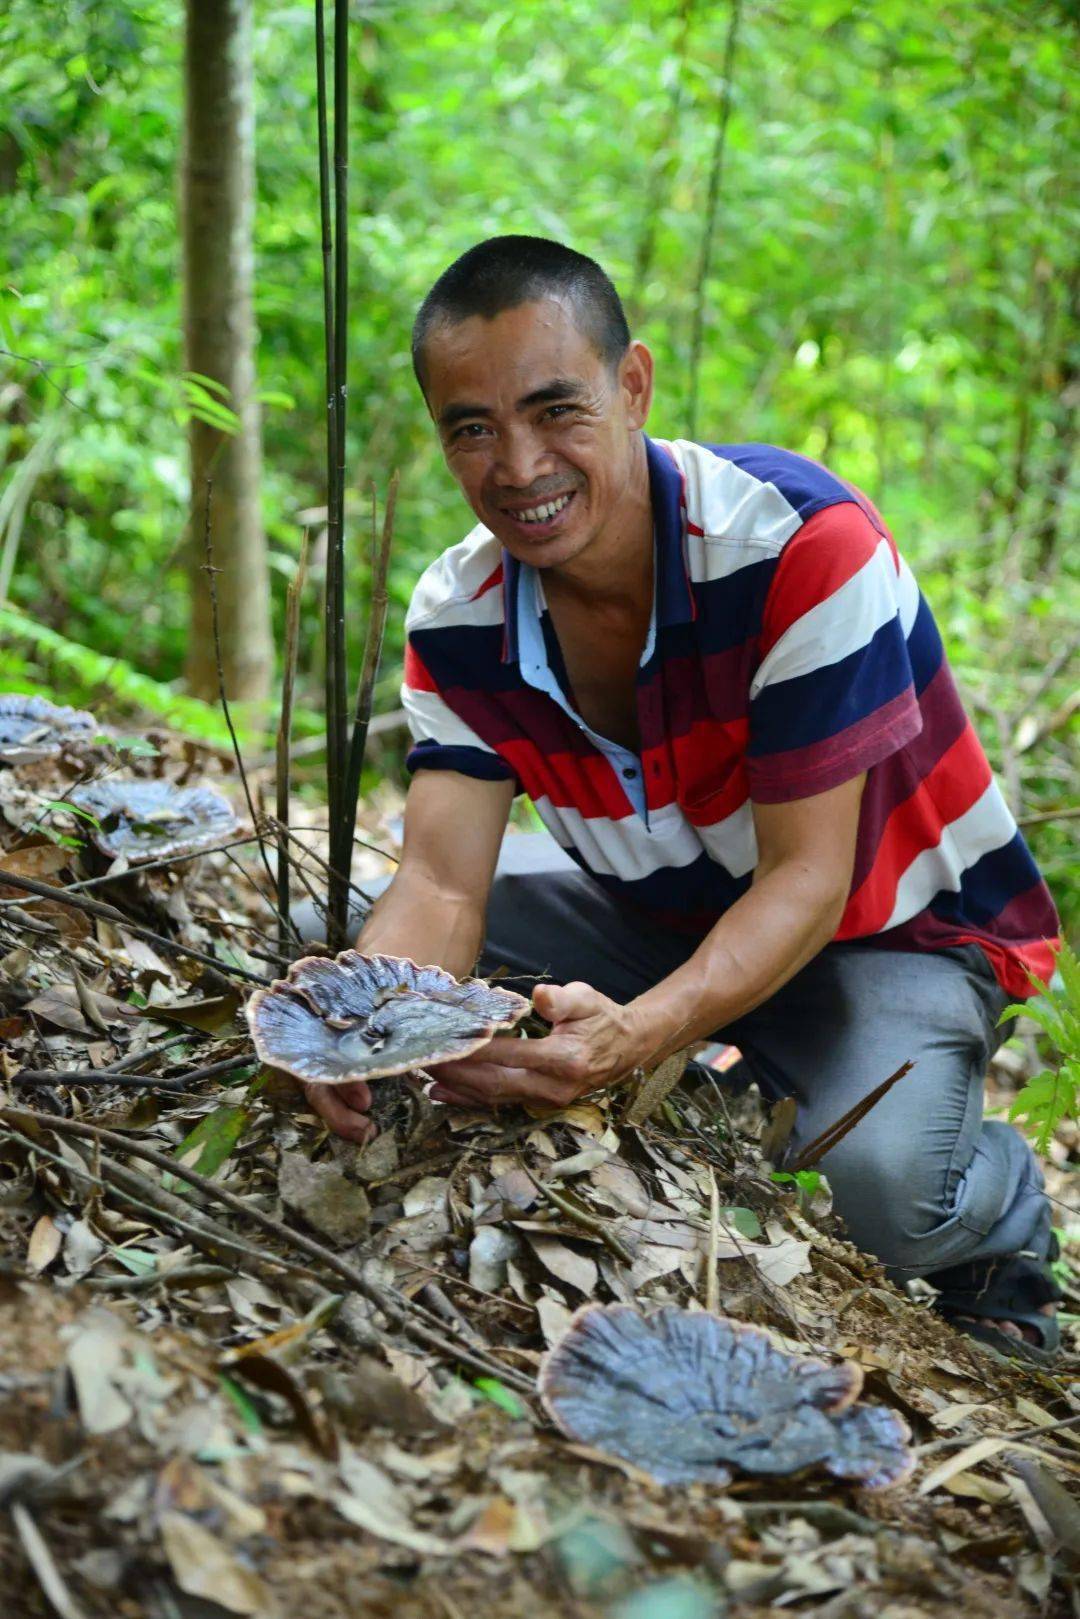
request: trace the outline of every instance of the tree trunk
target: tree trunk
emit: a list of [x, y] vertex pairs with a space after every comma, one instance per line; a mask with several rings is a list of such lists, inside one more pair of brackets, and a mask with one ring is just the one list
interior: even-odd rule
[[260, 509], [261, 439], [255, 368], [256, 333], [253, 310], [254, 115], [251, 0], [186, 0], [185, 141], [182, 182], [185, 358], [187, 369], [222, 384], [240, 425], [234, 435], [196, 419], [190, 423], [191, 510], [189, 528], [191, 611], [187, 673], [190, 690], [201, 698], [217, 698], [218, 684], [205, 546], [208, 480], [212, 483], [210, 524], [217, 588], [221, 656], [228, 698], [261, 700], [268, 697], [273, 660], [266, 548]]

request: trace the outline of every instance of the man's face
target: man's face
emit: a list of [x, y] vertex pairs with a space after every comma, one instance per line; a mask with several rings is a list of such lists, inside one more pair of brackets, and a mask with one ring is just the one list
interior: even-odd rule
[[556, 300], [526, 303], [488, 320], [477, 316], [433, 329], [424, 352], [425, 393], [449, 466], [473, 511], [515, 558], [538, 567], [561, 566], [579, 555], [610, 524], [612, 533], [641, 494], [642, 462], [637, 434], [646, 419], [651, 396], [652, 366], [647, 349], [635, 342], [614, 373], [574, 322], [571, 308]]

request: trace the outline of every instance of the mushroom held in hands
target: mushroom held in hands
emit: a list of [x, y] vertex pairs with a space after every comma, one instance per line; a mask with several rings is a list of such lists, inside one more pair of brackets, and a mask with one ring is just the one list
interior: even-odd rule
[[482, 1047], [496, 1032], [512, 1029], [529, 1010], [529, 1001], [520, 995], [476, 979], [457, 980], [439, 966], [418, 966], [412, 959], [385, 955], [367, 956], [350, 949], [333, 958], [305, 957], [291, 965], [286, 978], [252, 994], [246, 1011], [256, 1051], [263, 1062], [303, 1080], [336, 1084], [389, 1076], [421, 1066], [464, 1057]]
[[21, 765], [57, 756], [67, 742], [89, 742], [98, 729], [95, 719], [90, 713], [56, 705], [40, 697], [17, 693], [0, 694], [0, 765]]
[[93, 841], [104, 853], [133, 863], [187, 855], [226, 839], [240, 827], [231, 805], [221, 794], [206, 786], [182, 788], [166, 780], [121, 779], [110, 778], [72, 788], [66, 800], [93, 817], [98, 824], [90, 832]]
[[665, 1484], [705, 1481], [726, 1486], [735, 1467], [752, 1474], [791, 1474], [819, 1464], [834, 1475], [876, 1489], [900, 1483], [915, 1467], [906, 1422], [887, 1407], [854, 1404], [863, 1382], [860, 1367], [848, 1361], [836, 1366], [781, 1350], [764, 1330], [711, 1314], [664, 1307], [647, 1318], [629, 1305], [586, 1306], [579, 1310], [541, 1367], [538, 1390], [548, 1411], [566, 1436], [627, 1460]]

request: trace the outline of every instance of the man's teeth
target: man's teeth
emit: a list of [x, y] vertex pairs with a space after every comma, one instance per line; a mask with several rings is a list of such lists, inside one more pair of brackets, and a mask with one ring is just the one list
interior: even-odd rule
[[535, 523], [549, 520], [566, 506], [572, 497], [568, 494], [555, 500], [534, 508], [525, 509], [514, 514], [519, 521]]

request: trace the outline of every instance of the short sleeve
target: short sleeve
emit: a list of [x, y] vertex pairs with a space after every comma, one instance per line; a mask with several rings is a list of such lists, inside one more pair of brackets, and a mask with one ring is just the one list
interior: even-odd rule
[[405, 672], [401, 695], [413, 743], [406, 759], [406, 767], [411, 772], [421, 769], [451, 770], [477, 779], [497, 781], [516, 780], [515, 771], [454, 710], [438, 689], [410, 635], [406, 645]]
[[815, 513], [785, 546], [771, 581], [763, 611], [759, 663], [750, 686], [747, 776], [751, 799], [763, 803], [783, 802], [817, 794], [848, 781], [904, 747], [922, 728], [907, 645], [900, 564], [892, 542], [854, 502], [844, 502]]

